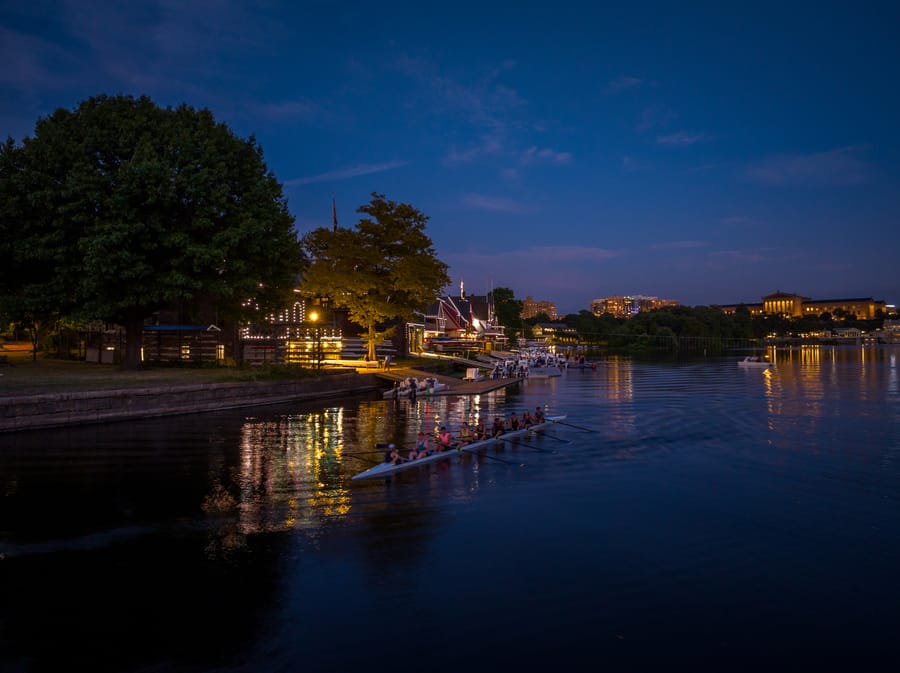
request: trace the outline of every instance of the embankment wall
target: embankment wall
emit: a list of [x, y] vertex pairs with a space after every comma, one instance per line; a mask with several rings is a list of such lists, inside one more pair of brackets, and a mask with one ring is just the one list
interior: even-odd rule
[[58, 427], [222, 410], [233, 408], [275, 404], [293, 401], [313, 401], [368, 393], [382, 389], [374, 374], [347, 373], [297, 381], [194, 384], [172, 386], [23, 396], [0, 399], [0, 432], [7, 432]]

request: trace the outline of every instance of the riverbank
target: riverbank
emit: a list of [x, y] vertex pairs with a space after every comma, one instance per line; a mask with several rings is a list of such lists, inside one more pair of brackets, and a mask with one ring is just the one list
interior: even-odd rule
[[0, 369], [0, 433], [196, 413], [297, 401], [313, 401], [377, 393], [389, 388], [394, 382], [404, 378], [432, 376], [448, 386], [445, 394], [479, 394], [514, 383], [519, 379], [466, 381], [439, 372], [440, 363], [411, 358], [387, 370], [368, 368], [328, 369], [320, 372], [280, 366], [258, 368], [218, 367], [159, 367], [133, 371], [92, 363], [31, 357], [29, 345], [19, 344], [16, 348], [6, 344], [2, 352], [8, 359]]
[[376, 392], [383, 387], [374, 374], [360, 374], [349, 372], [299, 380], [216, 383], [200, 383], [26, 395], [13, 397], [6, 396], [0, 402], [0, 432], [9, 432], [195, 413], [296, 401], [322, 400]]

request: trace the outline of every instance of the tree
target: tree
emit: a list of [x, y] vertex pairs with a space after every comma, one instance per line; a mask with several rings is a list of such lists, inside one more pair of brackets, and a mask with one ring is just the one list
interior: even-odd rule
[[522, 327], [521, 313], [523, 309], [523, 301], [515, 299], [513, 290], [509, 288], [501, 287], [492, 290], [489, 294], [494, 307], [494, 311], [500, 324], [510, 329]]
[[207, 110], [195, 110], [187, 106], [162, 109], [147, 98], [97, 96], [71, 111], [60, 109], [37, 122], [35, 135], [16, 147], [9, 140], [3, 148], [0, 229], [0, 263], [12, 257], [18, 260], [11, 269], [0, 269], [0, 295], [39, 296], [42, 303], [50, 302], [58, 311], [126, 326], [126, 366], [139, 367], [144, 320], [162, 307], [203, 302], [214, 304], [219, 315], [239, 317], [248, 299], [254, 298], [256, 306], [276, 306], [288, 295], [302, 263], [302, 254], [281, 187], [267, 168], [255, 139], [240, 139]]
[[424, 231], [429, 218], [411, 205], [387, 200], [384, 195], [372, 192], [372, 201], [359, 207], [356, 212], [369, 216], [360, 219], [355, 229], [318, 228], [306, 234], [301, 241], [311, 263], [303, 275], [300, 291], [305, 297], [328, 297], [336, 308], [346, 308], [351, 321], [363, 327], [367, 346], [367, 360], [375, 360], [377, 342], [393, 333], [394, 328], [386, 325], [392, 321], [412, 318], [414, 312], [424, 310], [450, 282], [446, 265], [437, 258], [430, 239]]
[[554, 322], [546, 312], [539, 312], [534, 316], [525, 320], [526, 324], [533, 326], [543, 323], [547, 323]]

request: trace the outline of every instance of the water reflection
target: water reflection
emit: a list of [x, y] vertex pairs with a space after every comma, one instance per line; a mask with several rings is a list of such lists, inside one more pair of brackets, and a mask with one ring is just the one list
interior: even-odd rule
[[[405, 400], [355, 399], [7, 436], [0, 436], [0, 573], [3, 670], [63, 670], [74, 663], [91, 670], [205, 671], [344, 670], [368, 666], [384, 645], [385, 625], [423, 625], [405, 658], [390, 658], [392, 671], [420, 670], [424, 656], [433, 670], [577, 668], [577, 662], [620, 653], [627, 669], [641, 652], [706, 655], [723, 650], [723, 669], [746, 653], [790, 654], [802, 643], [822, 653], [886, 652], [900, 617], [900, 592], [895, 581], [900, 523], [900, 400], [895, 349], [778, 349], [775, 369], [743, 371], [732, 358], [656, 363], [616, 358], [554, 379], [532, 380], [483, 396]], [[419, 432], [536, 407], [569, 414], [569, 423], [542, 437], [406, 473], [390, 481], [352, 482], [350, 476], [382, 460], [381, 443], [409, 446]], [[439, 624], [453, 624], [465, 633], [450, 646]]]

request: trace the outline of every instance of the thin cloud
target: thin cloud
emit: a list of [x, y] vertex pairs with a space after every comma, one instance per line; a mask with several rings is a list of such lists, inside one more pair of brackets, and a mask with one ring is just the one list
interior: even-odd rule
[[773, 253], [779, 252], [772, 248], [757, 248], [755, 249], [739, 249], [715, 251], [710, 253], [709, 257], [715, 261], [761, 263], [773, 260]]
[[383, 172], [401, 167], [407, 165], [409, 161], [393, 161], [379, 164], [360, 164], [343, 168], [312, 176], [303, 177], [285, 181], [285, 186], [296, 186], [319, 182], [336, 181], [345, 180], [364, 175]]
[[622, 76], [610, 81], [607, 85], [605, 91], [611, 94], [615, 94], [626, 90], [638, 88], [643, 84], [643, 80], [639, 78], [627, 76]]
[[317, 104], [306, 101], [287, 101], [278, 103], [261, 103], [253, 106], [257, 116], [271, 120], [303, 120], [308, 119], [317, 114], [320, 108]]
[[502, 212], [522, 214], [528, 212], [529, 208], [523, 204], [503, 197], [492, 197], [476, 194], [469, 194], [462, 199], [464, 204], [483, 210], [498, 212]]
[[645, 132], [655, 128], [662, 128], [667, 126], [677, 116], [669, 108], [659, 105], [654, 105], [643, 110], [639, 121], [636, 126], [636, 130], [640, 132]]
[[804, 155], [783, 155], [769, 158], [750, 166], [744, 175], [751, 181], [773, 186], [802, 185], [856, 185], [866, 182], [871, 167], [860, 156], [870, 148], [865, 145], [843, 147], [823, 152]]
[[694, 249], [708, 246], [710, 244], [706, 241], [692, 240], [685, 240], [681, 241], [672, 241], [655, 244], [650, 247], [653, 249], [667, 250], [682, 249]]
[[629, 155], [624, 155], [622, 161], [622, 169], [628, 172], [634, 172], [651, 170], [654, 167], [649, 163]]
[[480, 268], [496, 269], [502, 267], [520, 268], [530, 275], [535, 267], [549, 268], [557, 264], [561, 270], [568, 265], [582, 263], [594, 263], [616, 258], [626, 254], [624, 250], [576, 246], [546, 246], [542, 245], [515, 249], [503, 249], [449, 254], [444, 256], [448, 262], [458, 262]]
[[10, 85], [21, 91], [30, 93], [41, 87], [58, 88], [68, 83], [64, 73], [56, 73], [53, 63], [66, 63], [70, 58], [64, 50], [39, 38], [0, 27], [0, 58], [5, 65], [0, 71], [0, 83]]
[[448, 164], [459, 163], [469, 163], [483, 156], [496, 155], [502, 151], [502, 145], [500, 140], [496, 137], [484, 136], [479, 144], [473, 146], [463, 150], [458, 150], [454, 145], [451, 149], [443, 161]]
[[568, 152], [559, 152], [546, 148], [540, 149], [533, 145], [523, 153], [521, 158], [523, 163], [529, 164], [541, 161], [562, 165], [571, 163], [572, 158], [572, 154]]
[[752, 218], [744, 216], [727, 216], [729, 217], [720, 218], [719, 223], [726, 226], [745, 226], [756, 225], [757, 221]]
[[[441, 259], [449, 264], [451, 277], [466, 279], [466, 286], [472, 292], [486, 292], [493, 287], [513, 287], [518, 295], [530, 294], [558, 302], [560, 297], [575, 297], [589, 288], [597, 285], [597, 272], [606, 263], [627, 253], [621, 250], [572, 246], [551, 246], [541, 245], [512, 250], [500, 247], [442, 254]], [[537, 276], [533, 271], [539, 267], [543, 272]], [[539, 288], [532, 290], [539, 275]], [[589, 299], [584, 299], [584, 308], [589, 308]], [[484, 283], [484, 289], [479, 288], [477, 283]]]
[[673, 147], [686, 147], [708, 139], [707, 134], [699, 133], [677, 132], [667, 135], [657, 136], [657, 143], [661, 145]]

